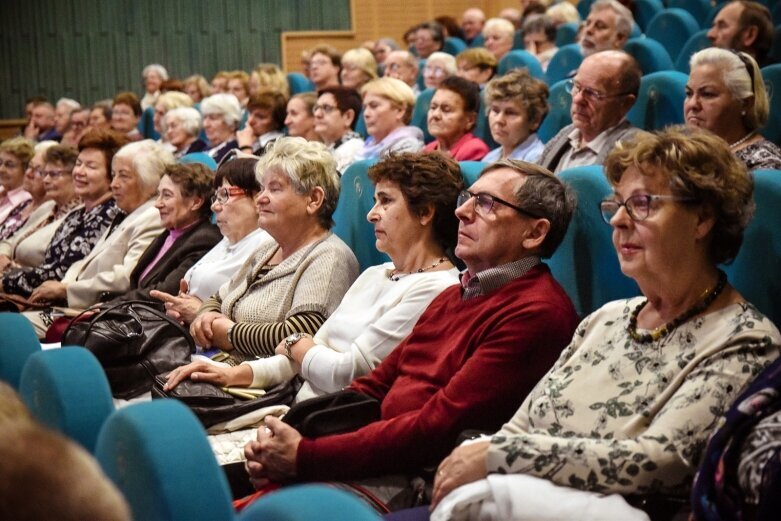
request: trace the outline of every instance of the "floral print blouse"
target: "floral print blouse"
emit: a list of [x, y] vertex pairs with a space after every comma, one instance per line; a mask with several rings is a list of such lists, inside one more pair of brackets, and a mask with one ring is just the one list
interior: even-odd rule
[[535, 387], [516, 414], [492, 439], [486, 462], [489, 472], [528, 474], [547, 479], [559, 485], [603, 493], [640, 494], [659, 492], [677, 495], [686, 494], [708, 438], [718, 421], [742, 389], [781, 352], [781, 335], [774, 325], [749, 303], [735, 304], [686, 322], [656, 342], [641, 344], [632, 340], [626, 330], [631, 312], [644, 298], [637, 298], [609, 303], [586, 318], [577, 328], [573, 340], [550, 371]]
[[29, 199], [13, 209], [0, 227], [0, 240], [5, 240], [15, 233], [17, 230], [23, 226], [29, 216], [29, 213], [25, 214], [25, 210], [32, 204], [32, 199]]
[[112, 198], [88, 211], [82, 204], [70, 212], [57, 229], [45, 253], [44, 260], [39, 266], [14, 268], [2, 277], [3, 291], [28, 297], [36, 287], [48, 280], [61, 280], [70, 266], [87, 255], [92, 249], [119, 211]]

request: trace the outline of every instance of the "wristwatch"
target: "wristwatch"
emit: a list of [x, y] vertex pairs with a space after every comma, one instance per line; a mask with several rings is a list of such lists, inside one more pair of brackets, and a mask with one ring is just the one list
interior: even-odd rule
[[309, 336], [304, 333], [300, 332], [295, 332], [288, 336], [285, 340], [285, 356], [292, 360], [293, 360], [291, 350], [294, 345], [300, 340], [306, 336]]

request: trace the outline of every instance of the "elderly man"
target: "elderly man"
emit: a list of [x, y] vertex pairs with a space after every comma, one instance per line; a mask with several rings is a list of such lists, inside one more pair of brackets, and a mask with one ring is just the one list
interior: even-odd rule
[[302, 480], [347, 479], [384, 476], [383, 483], [396, 473], [414, 474], [444, 458], [464, 429], [485, 429], [503, 424], [508, 411], [513, 411], [551, 365], [568, 341], [578, 320], [569, 299], [539, 258], [552, 255], [565, 233], [573, 210], [573, 201], [564, 184], [546, 170], [530, 163], [503, 160], [487, 167], [469, 191], [460, 193], [456, 215], [460, 221], [456, 253], [467, 265], [460, 284], [449, 287], [434, 300], [420, 318], [409, 336], [369, 375], [355, 380], [348, 389], [369, 395], [381, 401], [381, 419], [348, 433], [306, 439], [292, 427], [270, 416], [258, 433], [258, 439], [245, 447], [251, 481], [257, 488], [268, 480]]
[[556, 173], [568, 168], [602, 163], [605, 157], [619, 140], [627, 138], [638, 131], [624, 118], [637, 98], [642, 73], [634, 58], [622, 51], [604, 51], [585, 58], [568, 87], [572, 95], [571, 116], [573, 123], [565, 127], [546, 144], [540, 160], [541, 165]]
[[409, 51], [397, 50], [389, 53], [385, 61], [384, 76], [399, 79], [411, 87], [416, 96], [421, 92], [417, 84], [417, 80], [419, 68], [418, 60]]
[[415, 33], [415, 49], [420, 59], [427, 59], [433, 53], [442, 50], [445, 36], [443, 26], [434, 20], [429, 22], [425, 22], [419, 25]]
[[767, 54], [772, 46], [773, 32], [773, 27], [771, 14], [768, 8], [754, 1], [737, 0], [728, 3], [719, 11], [707, 35], [713, 46], [726, 49], [733, 49], [745, 52], [753, 56], [761, 67], [771, 64]]
[[484, 12], [478, 8], [469, 8], [464, 11], [461, 18], [461, 27], [467, 44], [471, 44], [474, 39], [481, 33], [486, 20]]
[[56, 102], [55, 117], [55, 123], [54, 127], [58, 134], [64, 135], [69, 126], [72, 113], [76, 110], [80, 109], [81, 107], [80, 103], [70, 98], [61, 98]]
[[59, 141], [61, 136], [55, 128], [55, 108], [49, 101], [38, 101], [33, 103], [31, 116], [29, 121], [24, 130], [24, 137], [33, 141], [39, 142], [49, 140]]
[[616, 0], [598, 0], [591, 6], [590, 11], [581, 31], [579, 42], [583, 55], [587, 57], [595, 53], [606, 50], [622, 50], [631, 33], [634, 20], [630, 10]]
[[339, 77], [341, 69], [341, 55], [336, 49], [329, 45], [319, 45], [310, 50], [309, 73], [309, 77], [314, 84], [317, 90], [327, 87], [340, 85]]

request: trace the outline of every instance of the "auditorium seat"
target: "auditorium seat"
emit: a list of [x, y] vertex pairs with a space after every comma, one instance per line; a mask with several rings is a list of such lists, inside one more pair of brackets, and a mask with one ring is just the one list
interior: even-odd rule
[[769, 117], [766, 125], [761, 132], [767, 139], [781, 146], [781, 64], [773, 64], [765, 67], [761, 69], [761, 74], [766, 86], [769, 99]]
[[238, 517], [238, 521], [309, 521], [315, 519], [319, 521], [381, 521], [380, 515], [355, 495], [328, 485], [316, 484], [307, 484], [288, 487], [272, 493], [257, 500], [243, 511]]
[[26, 362], [31, 355], [41, 350], [41, 345], [30, 322], [24, 317], [18, 313], [2, 312], [0, 316], [0, 363], [0, 379], [18, 391], [22, 371]]
[[557, 29], [555, 43], [557, 47], [562, 47], [569, 44], [575, 43], [579, 24], [575, 22], [570, 22], [559, 25]]
[[669, 54], [662, 44], [651, 38], [643, 37], [630, 39], [625, 46], [624, 50], [636, 59], [644, 75], [655, 72], [674, 69], [673, 63]]
[[490, 150], [499, 146], [493, 138], [491, 134], [487, 111], [484, 96], [480, 95], [480, 102], [475, 126], [473, 130], [473, 134], [484, 141], [488, 146]]
[[464, 181], [467, 188], [473, 184], [478, 178], [483, 169], [489, 165], [489, 163], [478, 161], [461, 161], [459, 163]]
[[428, 131], [427, 124], [427, 112], [435, 91], [435, 89], [431, 88], [422, 91], [417, 97], [410, 123], [410, 125], [418, 127], [423, 131], [425, 143], [429, 143], [435, 140]]
[[315, 91], [314, 85], [304, 74], [296, 72], [286, 73], [291, 96], [297, 94], [304, 92], [311, 92]]
[[151, 139], [156, 140], [160, 139], [160, 135], [154, 128], [154, 107], [149, 107], [144, 110], [137, 124], [137, 128], [141, 134], [146, 139]]
[[90, 452], [94, 451], [95, 445], [100, 428], [114, 409], [113, 401], [108, 381], [102, 366], [90, 351], [82, 347], [71, 346], [62, 348], [36, 352], [29, 357], [21, 376], [19, 391], [22, 398], [35, 418], [45, 425], [64, 434], [77, 442]]
[[545, 81], [546, 77], [543, 71], [539, 61], [534, 55], [524, 50], [512, 50], [502, 57], [497, 66], [497, 75], [503, 75], [511, 70], [521, 68], [527, 68], [532, 77]]
[[455, 37], [446, 37], [443, 46], [442, 51], [453, 56], [455, 56], [467, 48], [466, 43], [462, 39]]
[[683, 103], [685, 99], [685, 86], [688, 79], [687, 75], [677, 71], [661, 71], [642, 76], [639, 96], [627, 115], [627, 119], [636, 127], [649, 131], [658, 130], [672, 124], [680, 124], [684, 122], [683, 115]]
[[660, 11], [649, 23], [644, 32], [647, 38], [652, 38], [662, 44], [667, 51], [671, 59], [675, 61], [689, 39], [700, 30], [700, 26], [696, 19], [687, 11], [677, 8], [671, 8]]
[[645, 31], [650, 22], [657, 13], [664, 9], [664, 5], [662, 0], [635, 0], [634, 15], [635, 21], [641, 30]]
[[675, 63], [675, 70], [689, 75], [690, 70], [689, 62], [692, 55], [701, 50], [711, 46], [710, 41], [707, 37], [707, 28], [694, 33], [685, 44], [679, 53]]
[[668, 8], [679, 8], [685, 10], [691, 14], [695, 21], [698, 21], [698, 25], [701, 29], [707, 27], [708, 19], [711, 9], [711, 4], [710, 0], [670, 0], [666, 3]]
[[537, 132], [540, 140], [546, 143], [564, 127], [571, 123], [570, 107], [572, 100], [571, 94], [567, 93], [566, 86], [567, 80], [563, 80], [556, 83], [550, 87], [549, 97], [548, 101], [550, 109]]
[[547, 82], [550, 87], [556, 83], [573, 75], [579, 66], [583, 59], [579, 44], [570, 44], [559, 48], [552, 58], [548, 65], [546, 72]]

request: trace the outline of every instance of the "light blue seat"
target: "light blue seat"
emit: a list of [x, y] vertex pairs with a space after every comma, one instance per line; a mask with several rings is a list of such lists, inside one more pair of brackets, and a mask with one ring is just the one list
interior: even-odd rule
[[175, 400], [161, 399], [127, 406], [112, 413], [106, 421], [98, 437], [95, 455], [107, 475], [115, 484], [127, 500], [135, 520], [154, 521], [229, 521], [235, 518], [229, 487], [224, 474], [218, 465], [203, 428], [193, 413], [185, 405]]
[[537, 132], [540, 140], [546, 143], [563, 128], [571, 123], [570, 107], [572, 100], [571, 94], [566, 91], [566, 80], [562, 80], [551, 86], [548, 101], [550, 109], [541, 124]]
[[377, 160], [362, 160], [354, 163], [347, 168], [341, 177], [341, 189], [338, 203], [333, 218], [335, 223], [333, 230], [352, 250], [359, 262], [361, 271], [371, 266], [377, 265], [389, 261], [387, 255], [376, 250], [375, 243], [374, 227], [367, 219], [367, 214], [374, 204], [374, 184], [368, 179], [368, 170]]
[[22, 372], [19, 391], [22, 398], [35, 418], [45, 425], [64, 434], [79, 443], [90, 452], [94, 451], [95, 445], [100, 428], [114, 409], [113, 401], [108, 381], [102, 366], [90, 351], [81, 347], [63, 347], [65, 348], [40, 351], [31, 355]]
[[472, 41], [469, 45], [470, 48], [484, 47], [484, 38], [482, 34], [478, 34]]
[[539, 60], [532, 54], [524, 50], [513, 50], [504, 55], [499, 62], [497, 68], [497, 75], [503, 75], [511, 70], [526, 67], [532, 77], [545, 81], [546, 77], [542, 70]]
[[577, 199], [577, 207], [567, 232], [559, 248], [547, 262], [555, 278], [563, 287], [572, 300], [578, 314], [583, 318], [609, 301], [638, 295], [639, 291], [634, 281], [622, 274], [612, 242], [612, 228], [602, 220], [598, 207], [599, 202], [612, 193], [612, 189], [606, 180], [601, 165], [595, 165], [564, 170], [557, 175], [572, 188]]
[[635, 0], [634, 16], [636, 24], [645, 32], [648, 25], [655, 15], [665, 7], [661, 0]]
[[662, 44], [667, 51], [671, 59], [675, 61], [689, 39], [700, 30], [700, 26], [696, 19], [687, 11], [677, 8], [663, 9], [650, 21], [648, 26], [645, 31], [646, 37], [652, 38]]
[[151, 139], [156, 140], [160, 139], [160, 135], [154, 128], [154, 107], [149, 107], [144, 110], [137, 124], [137, 128], [141, 134], [146, 139]]
[[575, 43], [579, 24], [575, 22], [570, 22], [559, 25], [557, 29], [555, 43], [557, 47], [562, 47], [569, 44]]
[[23, 367], [31, 355], [41, 350], [41, 345], [30, 322], [23, 316], [17, 313], [3, 312], [0, 316], [0, 362], [0, 379], [8, 384], [16, 390], [18, 390]]
[[446, 37], [443, 46], [442, 51], [453, 56], [455, 56], [461, 52], [467, 49], [467, 45], [462, 39], [455, 37]]
[[680, 124], [684, 122], [683, 115], [683, 105], [685, 98], [685, 86], [688, 79], [687, 75], [677, 71], [660, 71], [642, 77], [638, 98], [626, 117], [634, 126], [649, 131], [658, 130], [672, 124]]
[[296, 72], [291, 72], [286, 74], [291, 96], [297, 94], [304, 92], [311, 92], [315, 91], [315, 86], [304, 74]]
[[731, 283], [744, 297], [772, 320], [777, 326], [781, 326], [781, 270], [781, 226], [781, 170], [755, 170], [753, 174], [755, 183], [754, 190], [754, 197], [756, 205], [756, 213], [746, 229], [742, 246], [734, 262], [724, 267]]
[[524, 50], [525, 46], [523, 40], [523, 32], [519, 29], [514, 31], [513, 36], [513, 41], [512, 50]]
[[574, 74], [583, 60], [583, 56], [579, 44], [570, 44], [559, 48], [549, 63], [546, 71], [547, 83], [551, 86], [558, 82], [567, 78]]
[[702, 28], [706, 27], [711, 9], [711, 2], [708, 0], [670, 0], [666, 3], [668, 8], [679, 8], [685, 10], [691, 14], [695, 20], [699, 21], [698, 25]]
[[636, 59], [644, 75], [655, 72], [675, 69], [672, 60], [669, 54], [662, 44], [653, 39], [644, 37], [630, 39], [626, 44], [624, 50]]
[[422, 93], [426, 88], [425, 84], [424, 71], [427, 60], [425, 59], [419, 59], [419, 66], [417, 80], [416, 80], [418, 88]]
[[357, 497], [347, 492], [326, 485], [314, 484], [287, 487], [262, 497], [244, 510], [238, 517], [238, 521], [378, 521], [382, 519], [378, 513]]
[[474, 135], [484, 141], [488, 146], [490, 150], [499, 146], [494, 140], [490, 131], [490, 127], [486, 107], [484, 96], [481, 93], [477, 117], [475, 126], [472, 131]]
[[767, 139], [781, 146], [781, 64], [775, 64], [764, 67], [760, 70], [766, 87], [770, 105], [768, 122], [761, 132]]
[[204, 152], [193, 152], [195, 153], [186, 154], [177, 161], [182, 164], [193, 163], [198, 163], [202, 164], [207, 167], [213, 171], [216, 171], [217, 165], [213, 158]]
[[679, 53], [675, 63], [675, 69], [688, 75], [690, 71], [689, 61], [692, 55], [701, 50], [711, 46], [710, 41], [707, 37], [707, 28], [694, 33], [685, 44]]
[[594, 2], [594, 0], [581, 0], [576, 4], [576, 8], [581, 18], [581, 19], [585, 20], [588, 16], [591, 6]]
[[480, 174], [489, 164], [481, 161], [461, 161], [459, 163], [464, 181], [467, 188], [473, 184], [478, 179]]
[[417, 97], [410, 123], [410, 125], [418, 127], [423, 131], [425, 143], [429, 143], [435, 140], [428, 131], [427, 124], [427, 113], [435, 91], [435, 89], [431, 88], [422, 91]]
[[364, 117], [363, 109], [362, 107], [357, 117], [356, 125], [354, 130], [363, 138], [366, 139], [368, 136], [366, 125]]

